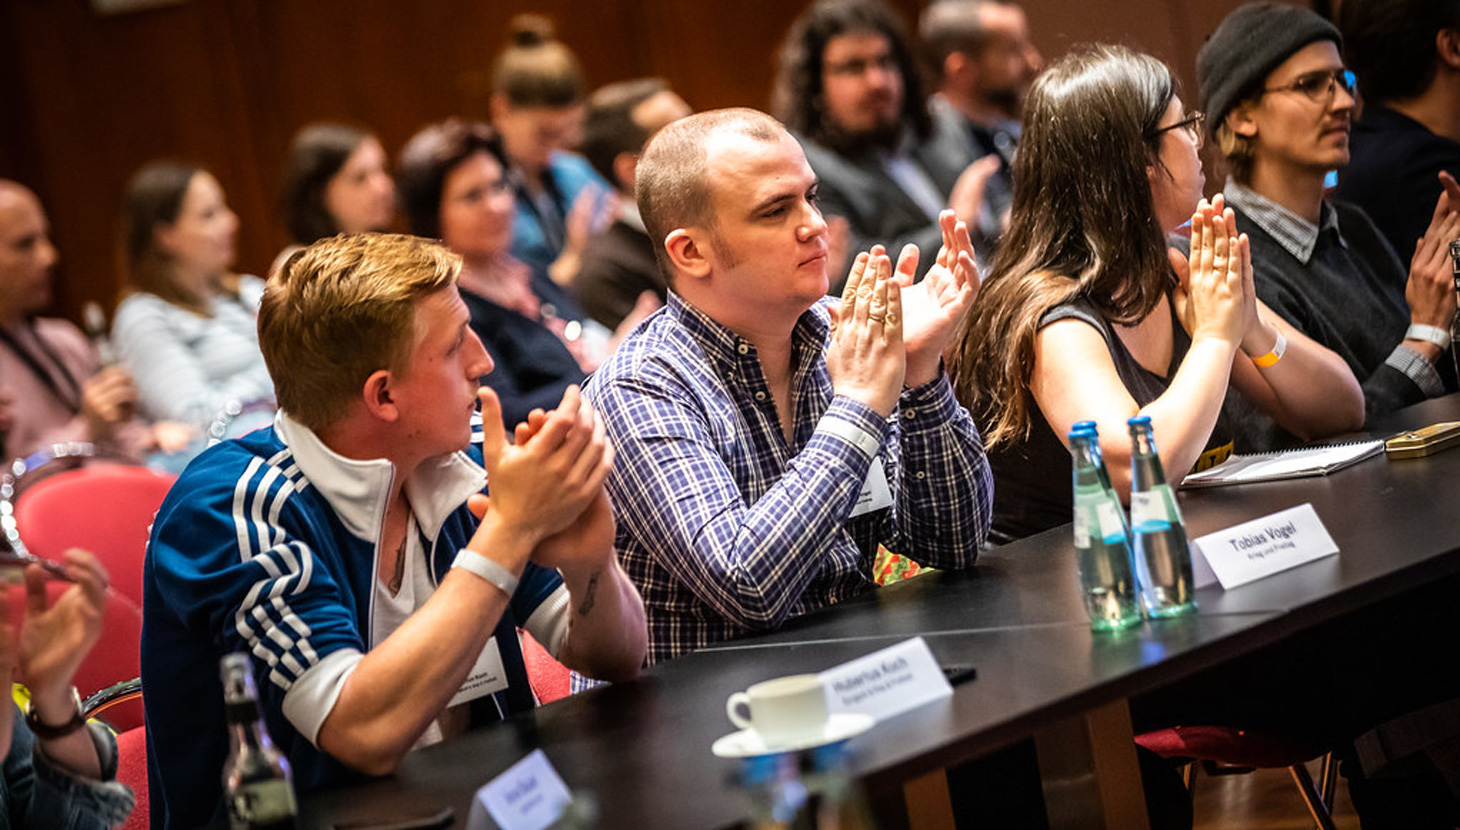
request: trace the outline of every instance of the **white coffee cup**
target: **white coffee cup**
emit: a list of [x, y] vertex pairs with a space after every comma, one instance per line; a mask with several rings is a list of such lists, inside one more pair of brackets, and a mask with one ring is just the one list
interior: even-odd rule
[[752, 685], [745, 692], [735, 692], [728, 698], [726, 706], [727, 716], [737, 726], [743, 729], [753, 729], [768, 747], [789, 746], [819, 739], [829, 719], [826, 690], [815, 674], [800, 674], [773, 679]]

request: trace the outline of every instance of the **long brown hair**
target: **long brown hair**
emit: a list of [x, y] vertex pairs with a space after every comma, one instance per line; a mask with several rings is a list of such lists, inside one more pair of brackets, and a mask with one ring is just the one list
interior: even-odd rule
[[1130, 324], [1150, 314], [1172, 283], [1163, 231], [1156, 216], [1147, 168], [1160, 168], [1158, 124], [1176, 93], [1174, 77], [1161, 61], [1122, 47], [1101, 45], [1079, 49], [1051, 65], [1032, 85], [1025, 107], [1025, 127], [1012, 173], [1017, 184], [1010, 223], [993, 266], [950, 362], [956, 393], [971, 410], [982, 412], [989, 445], [1027, 437], [1031, 425], [1029, 383], [1033, 368], [1034, 340], [1041, 320], [1051, 308], [1079, 297], [1092, 303], [1107, 320]]
[[183, 201], [194, 177], [205, 171], [198, 167], [174, 161], [156, 161], [146, 165], [135, 173], [127, 185], [122, 212], [122, 259], [128, 283], [123, 293], [142, 292], [151, 293], [168, 302], [206, 317], [212, 314], [207, 296], [196, 296], [175, 278], [172, 258], [157, 246], [155, 232], [159, 224], [172, 224], [177, 221]]

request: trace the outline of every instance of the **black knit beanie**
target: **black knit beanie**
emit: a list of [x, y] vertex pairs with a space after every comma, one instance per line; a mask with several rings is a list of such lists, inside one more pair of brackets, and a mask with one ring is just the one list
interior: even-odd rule
[[1196, 65], [1198, 86], [1209, 129], [1215, 130], [1230, 110], [1259, 91], [1268, 75], [1291, 55], [1314, 41], [1331, 40], [1341, 47], [1342, 42], [1339, 30], [1310, 9], [1277, 2], [1257, 2], [1240, 6], [1228, 15], [1200, 49]]

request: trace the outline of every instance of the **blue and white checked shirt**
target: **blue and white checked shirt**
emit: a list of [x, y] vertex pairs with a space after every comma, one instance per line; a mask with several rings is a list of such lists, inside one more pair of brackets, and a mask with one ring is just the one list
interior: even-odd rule
[[[972, 566], [990, 525], [992, 481], [977, 428], [953, 395], [947, 377], [904, 392], [892, 417], [884, 419], [860, 402], [834, 395], [824, 356], [829, 328], [825, 299], [802, 315], [793, 333], [794, 447], [787, 447], [755, 347], [670, 292], [667, 306], [639, 327], [589, 381], [586, 395], [602, 415], [618, 455], [607, 484], [618, 524], [617, 543], [623, 565], [643, 596], [648, 619], [650, 664], [746, 633], [775, 629], [790, 618], [861, 593], [873, 587], [872, 563], [879, 542], [930, 567], [957, 568]], [[885, 467], [895, 506], [849, 518], [874, 458]]]

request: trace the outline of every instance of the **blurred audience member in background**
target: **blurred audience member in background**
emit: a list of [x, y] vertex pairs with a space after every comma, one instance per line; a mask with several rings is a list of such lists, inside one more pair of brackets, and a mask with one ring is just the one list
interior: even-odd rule
[[122, 361], [135, 377], [143, 414], [206, 428], [228, 409], [273, 405], [273, 387], [259, 348], [255, 320], [264, 282], [256, 277], [232, 273], [238, 217], [228, 208], [218, 181], [205, 170], [174, 162], [152, 162], [138, 171], [128, 184], [123, 208], [122, 242], [129, 285], [113, 321], [113, 336]]
[[1395, 252], [1365, 213], [1348, 202], [1324, 198], [1327, 174], [1348, 164], [1351, 123], [1357, 104], [1352, 74], [1343, 66], [1339, 30], [1310, 10], [1283, 3], [1248, 3], [1229, 13], [1198, 53], [1196, 69], [1208, 126], [1232, 173], [1223, 190], [1236, 214], [1239, 229], [1250, 236], [1257, 295], [1294, 326], [1344, 358], [1363, 385], [1369, 415], [1388, 412], [1456, 388], [1448, 331], [1456, 306], [1447, 244], [1460, 236], [1460, 187], [1451, 198], [1437, 186], [1428, 196], [1430, 217], [1421, 247], [1412, 242]]
[[664, 126], [693, 112], [687, 103], [660, 78], [646, 78], [613, 83], [596, 91], [590, 97], [584, 124], [582, 152], [598, 172], [613, 185], [617, 198], [617, 212], [613, 223], [589, 239], [572, 289], [587, 313], [603, 325], [613, 329], [636, 311], [640, 316], [663, 303], [668, 287], [655, 259], [655, 240], [649, 239], [634, 199], [634, 173], [640, 151], [651, 135]]
[[335, 123], [320, 123], [304, 127], [293, 137], [286, 160], [280, 201], [282, 213], [292, 244], [279, 254], [269, 272], [275, 271], [292, 252], [321, 238], [342, 233], [382, 232], [390, 230], [395, 211], [395, 192], [384, 148], [374, 135], [358, 127]]
[[458, 285], [471, 315], [471, 324], [496, 366], [483, 381], [500, 396], [505, 425], [516, 426], [535, 408], [553, 409], [570, 385], [580, 383], [611, 349], [611, 333], [582, 314], [566, 288], [552, 281], [543, 269], [521, 261], [511, 254], [513, 195], [502, 145], [495, 131], [487, 124], [453, 119], [425, 127], [408, 141], [400, 156], [397, 173], [402, 205], [413, 234], [441, 240], [464, 259]]
[[509, 161], [507, 176], [515, 198], [512, 254], [528, 265], [549, 274], [558, 284], [570, 284], [576, 273], [583, 246], [595, 226], [613, 214], [603, 202], [609, 188], [582, 157], [566, 151], [578, 144], [583, 114], [584, 81], [581, 66], [571, 50], [555, 38], [551, 20], [526, 13], [511, 20], [508, 47], [498, 56], [492, 69], [490, 113]]
[[1441, 187], [1436, 175], [1442, 170], [1460, 177], [1460, 0], [1345, 0], [1339, 8], [1338, 22], [1343, 35], [1345, 63], [1355, 72], [1365, 102], [1350, 139], [1350, 163], [1340, 176], [1336, 195], [1364, 208], [1401, 258], [1409, 256], [1427, 228]]
[[[962, 152], [949, 153], [943, 142], [934, 140], [933, 126], [902, 22], [881, 0], [818, 0], [795, 20], [782, 46], [773, 96], [773, 113], [797, 136], [818, 179], [821, 210], [828, 216], [843, 216], [850, 225], [850, 250], [861, 251], [882, 243], [895, 255], [909, 242], [926, 252], [937, 251], [943, 239], [937, 216], [947, 206], [977, 234], [985, 184], [1000, 164], [990, 156], [970, 165]], [[830, 261], [834, 292], [838, 291], [845, 271]], [[931, 254], [920, 263], [919, 274], [932, 265]], [[976, 250], [982, 250], [984, 239], [975, 238]]]
[[0, 179], [0, 394], [8, 405], [8, 422], [3, 449], [6, 460], [24, 455], [49, 444], [66, 441], [87, 441], [134, 456], [152, 448], [160, 438], [173, 449], [186, 441], [190, 431], [175, 424], [160, 425], [155, 431], [135, 416], [138, 394], [129, 371], [119, 366], [102, 366], [93, 346], [76, 326], [66, 320], [37, 317], [52, 301], [52, 269], [59, 256], [48, 235], [48, 220], [34, 192], [15, 182]]
[[[1003, 230], [1012, 201], [1012, 166], [1022, 128], [1020, 119], [1024, 96], [1044, 60], [1030, 40], [1026, 15], [1018, 5], [994, 0], [938, 0], [924, 10], [918, 28], [923, 57], [937, 86], [928, 103], [940, 139], [954, 142], [971, 161], [997, 154], [1001, 167], [991, 175], [985, 190], [985, 206], [979, 217], [979, 231], [985, 240], [995, 241]], [[985, 250], [982, 255], [992, 260], [993, 250]]]

